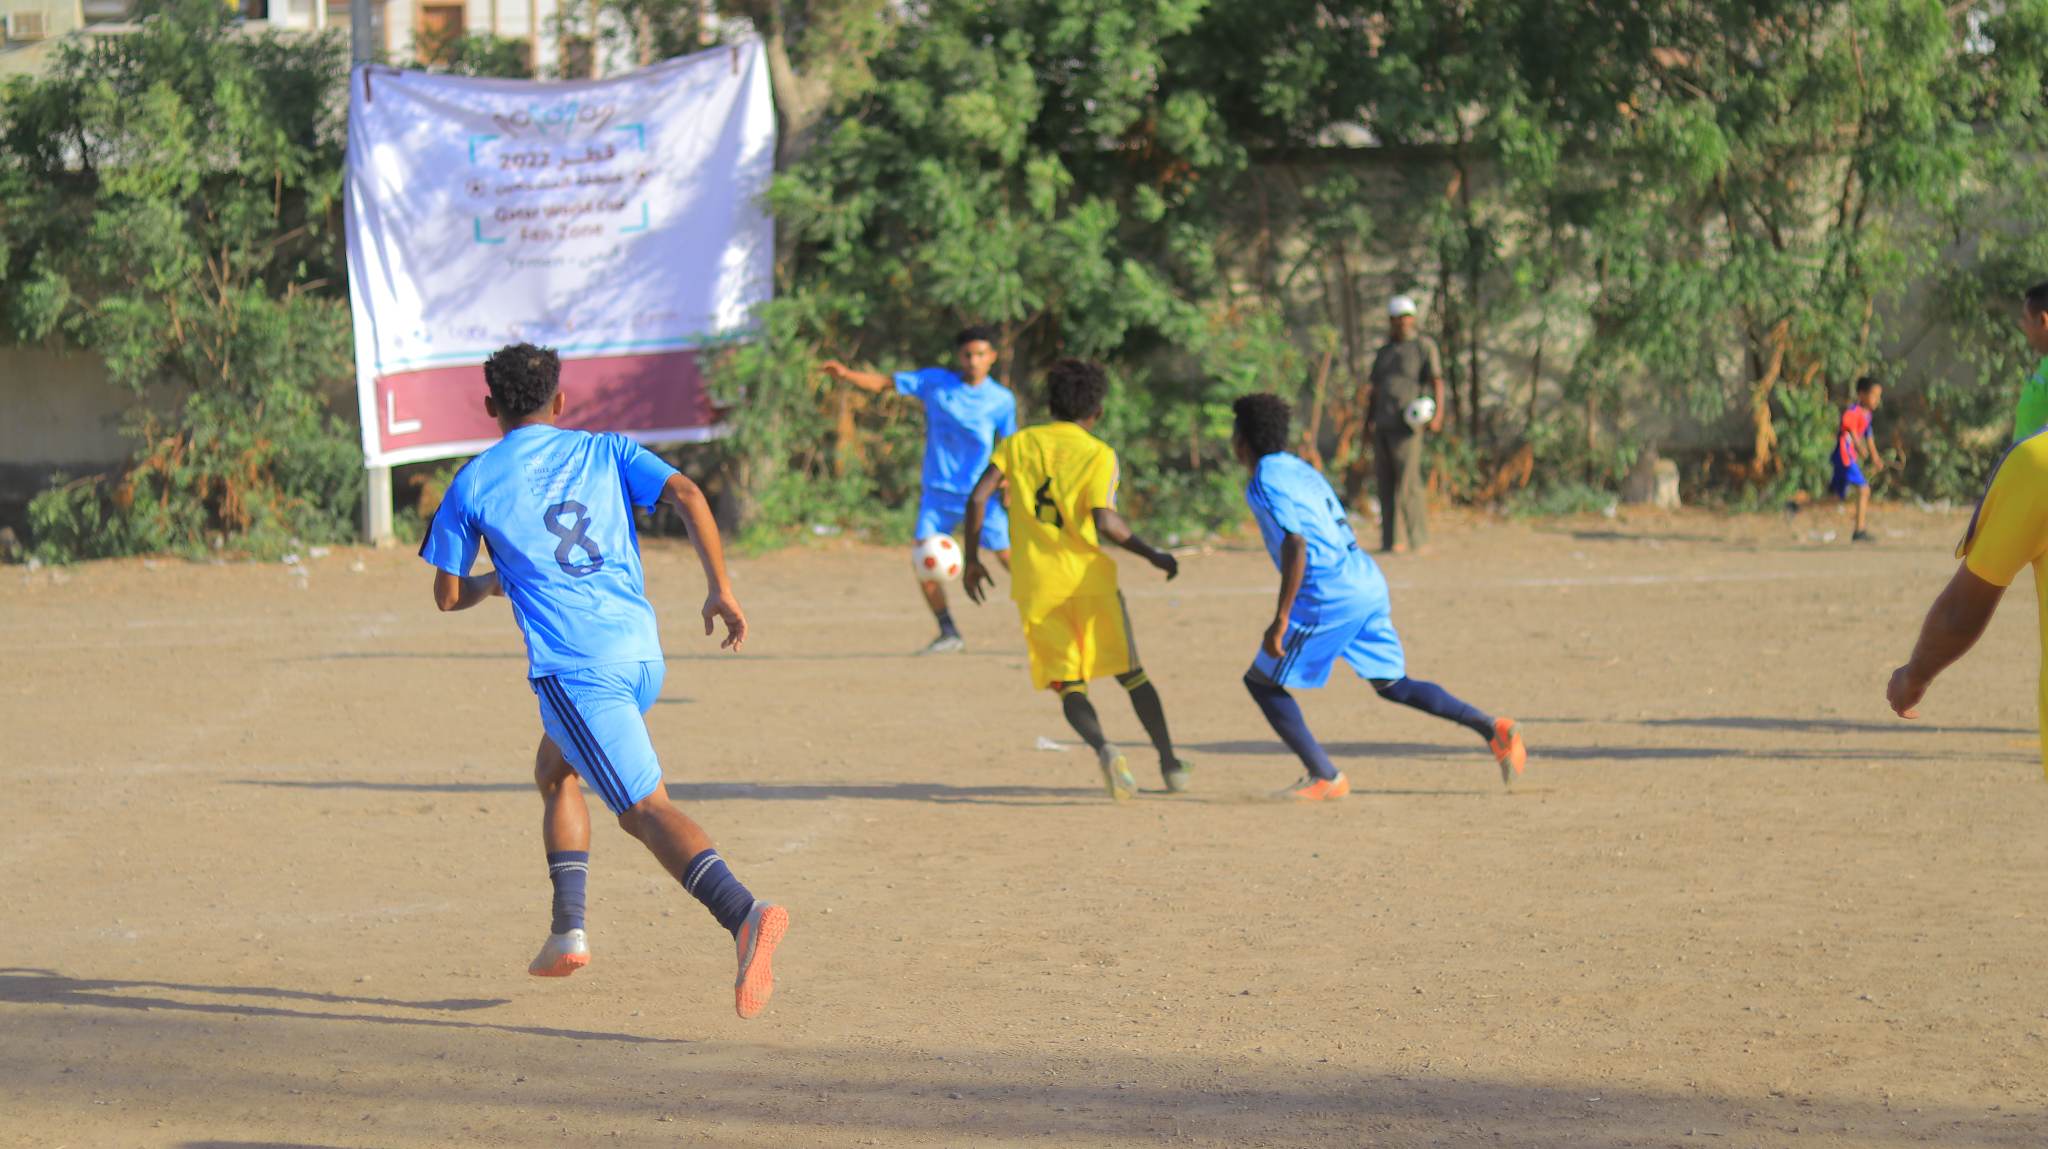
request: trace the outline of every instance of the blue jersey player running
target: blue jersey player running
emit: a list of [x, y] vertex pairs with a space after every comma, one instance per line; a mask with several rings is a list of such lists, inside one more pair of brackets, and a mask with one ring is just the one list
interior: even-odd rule
[[[660, 694], [665, 668], [653, 608], [646, 597], [632, 509], [666, 501], [682, 513], [711, 589], [701, 610], [707, 636], [721, 620], [727, 630], [721, 648], [740, 649], [748, 623], [729, 585], [718, 531], [699, 487], [672, 467], [623, 436], [562, 429], [554, 425], [564, 409], [556, 352], [520, 343], [495, 352], [484, 365], [487, 411], [497, 420], [504, 438], [460, 469], [436, 513], [419, 553], [435, 567], [434, 598], [442, 611], [468, 609], [493, 596], [505, 596], [524, 637], [544, 734], [536, 754], [535, 779], [544, 802], [543, 836], [554, 896], [550, 936], [528, 969], [534, 976], [566, 977], [590, 961], [583, 920], [591, 822], [576, 778], [591, 786], [620, 822], [734, 937], [739, 958], [734, 1000], [740, 1017], [754, 1017], [765, 1007], [773, 988], [771, 956], [789, 925], [785, 908], [756, 900], [732, 873], [703, 829], [669, 802], [643, 715]], [[470, 575], [480, 545], [489, 551], [494, 571]]]
[[1351, 788], [1307, 727], [1299, 706], [1287, 688], [1321, 688], [1340, 658], [1385, 698], [1467, 727], [1489, 742], [1505, 784], [1523, 771], [1527, 753], [1514, 719], [1491, 717], [1433, 684], [1406, 677], [1404, 651], [1391, 619], [1387, 585], [1378, 567], [1363, 551], [1332, 487], [1314, 467], [1287, 451], [1290, 408], [1275, 394], [1254, 394], [1236, 400], [1233, 449], [1251, 475], [1245, 494], [1282, 581], [1275, 616], [1243, 681], [1275, 731], [1301, 759], [1307, 775], [1277, 796], [1291, 800], [1312, 801], [1343, 798]]
[[[875, 394], [890, 388], [921, 403], [926, 413], [927, 435], [914, 542], [952, 533], [964, 520], [970, 494], [989, 463], [995, 446], [1018, 430], [1015, 394], [990, 376], [997, 359], [993, 330], [971, 325], [954, 338], [960, 371], [938, 366], [888, 375], [854, 369], [833, 359], [821, 366], [830, 377]], [[966, 646], [950, 613], [941, 581], [921, 578], [920, 587], [941, 631], [924, 653], [958, 652]], [[1010, 559], [1007, 514], [999, 501], [990, 503], [978, 543], [982, 550], [994, 552], [1007, 568]]]

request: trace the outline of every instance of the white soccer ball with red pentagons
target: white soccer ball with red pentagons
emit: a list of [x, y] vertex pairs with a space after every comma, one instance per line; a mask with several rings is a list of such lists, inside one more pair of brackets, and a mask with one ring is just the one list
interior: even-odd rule
[[953, 581], [959, 578], [963, 565], [963, 554], [951, 536], [939, 535], [919, 541], [913, 549], [913, 567], [916, 577], [921, 581]]

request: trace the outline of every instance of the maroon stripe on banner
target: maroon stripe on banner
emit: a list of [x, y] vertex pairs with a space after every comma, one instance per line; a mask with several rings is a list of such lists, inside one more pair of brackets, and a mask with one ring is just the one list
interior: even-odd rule
[[[717, 413], [705, 389], [694, 351], [674, 351], [639, 355], [572, 360], [562, 363], [561, 387], [567, 398], [561, 426], [600, 431], [649, 431], [708, 427], [717, 421]], [[378, 378], [375, 383], [381, 446], [386, 452], [496, 438], [500, 430], [482, 406], [487, 390], [480, 364], [399, 373]]]

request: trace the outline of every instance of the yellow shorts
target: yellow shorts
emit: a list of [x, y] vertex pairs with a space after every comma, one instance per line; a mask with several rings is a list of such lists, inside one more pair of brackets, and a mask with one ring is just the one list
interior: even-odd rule
[[1045, 689], [1055, 682], [1083, 682], [1096, 677], [1125, 674], [1138, 663], [1123, 598], [1120, 594], [1078, 597], [1061, 602], [1035, 619], [1020, 604], [1020, 613], [1030, 655], [1030, 671], [1035, 689]]

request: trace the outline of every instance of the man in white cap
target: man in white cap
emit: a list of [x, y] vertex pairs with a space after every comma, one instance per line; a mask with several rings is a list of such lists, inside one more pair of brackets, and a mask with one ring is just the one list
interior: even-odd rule
[[[1389, 339], [1378, 351], [1371, 370], [1367, 402], [1367, 422], [1373, 433], [1377, 487], [1381, 511], [1382, 551], [1396, 553], [1422, 549], [1427, 543], [1425, 492], [1422, 474], [1422, 430], [1440, 431], [1444, 422], [1444, 386], [1439, 349], [1430, 337], [1417, 333], [1416, 303], [1404, 293], [1389, 300]], [[1424, 395], [1425, 387], [1433, 403], [1433, 414], [1419, 425], [1409, 423], [1409, 406]], [[1397, 517], [1406, 543], [1397, 541]]]

